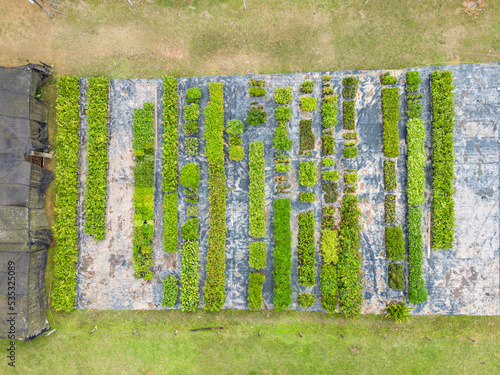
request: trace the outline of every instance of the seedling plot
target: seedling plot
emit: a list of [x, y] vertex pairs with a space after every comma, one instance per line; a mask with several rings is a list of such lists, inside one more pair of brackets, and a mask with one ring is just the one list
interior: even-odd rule
[[[205, 133], [205, 108], [209, 98], [209, 82], [224, 82], [224, 119], [241, 119], [245, 126], [240, 140], [246, 154], [241, 161], [228, 160], [228, 136], [224, 134], [224, 146], [226, 189], [225, 297], [224, 308], [248, 309], [249, 272], [259, 272], [265, 276], [262, 291], [263, 309], [274, 308], [274, 200], [285, 197], [290, 199], [291, 255], [291, 296], [288, 308], [321, 311], [320, 275], [322, 260], [320, 254], [321, 208], [325, 205], [320, 180], [323, 170], [338, 170], [341, 176], [333, 225], [338, 224], [340, 203], [345, 193], [344, 175], [351, 169], [358, 174], [357, 192], [361, 213], [361, 249], [364, 287], [362, 313], [380, 313], [391, 299], [407, 298], [408, 289], [408, 266], [403, 269], [404, 289], [390, 289], [388, 283], [389, 261], [386, 256], [384, 238], [385, 219], [384, 215], [383, 134], [380, 71], [326, 72], [256, 76], [197, 77], [178, 79], [179, 109], [185, 105], [186, 89], [193, 87], [201, 87], [199, 133], [185, 135], [179, 121], [179, 171], [186, 163], [195, 162], [200, 165], [199, 214], [200, 307], [203, 307], [208, 242], [209, 196]], [[456, 223], [454, 249], [428, 251], [432, 168], [430, 163], [431, 127], [430, 75], [436, 67], [417, 68], [422, 78], [422, 116], [426, 130], [426, 201], [423, 206], [423, 275], [430, 298], [412, 311], [416, 314], [500, 314], [498, 296], [499, 274], [499, 153], [497, 124], [500, 119], [497, 88], [500, 84], [500, 64], [438, 67], [442, 70], [451, 70], [454, 76], [456, 121], [455, 134], [455, 185]], [[138, 308], [152, 309], [162, 308], [163, 280], [166, 275], [180, 275], [182, 260], [180, 254], [165, 255], [162, 246], [161, 186], [155, 185], [155, 219], [160, 218], [159, 224], [155, 227], [153, 281], [135, 280], [132, 264], [133, 185], [132, 130], [132, 111], [147, 102], [157, 102], [158, 141], [162, 139], [161, 104], [162, 80], [111, 80], [107, 224], [105, 240], [96, 242], [83, 233], [81, 202], [84, 192], [80, 191], [78, 277], [77, 296], [79, 308], [113, 309]], [[338, 123], [332, 128], [335, 136], [334, 166], [323, 167], [321, 147], [321, 100], [322, 78], [324, 74], [331, 75], [331, 84], [337, 93], [342, 92], [342, 78], [353, 76], [360, 80], [356, 102], [356, 126], [359, 152], [358, 157], [346, 160], [343, 156], [343, 132], [342, 97], [339, 97]], [[256, 141], [264, 142], [265, 168], [265, 237], [250, 240], [248, 215], [249, 205], [249, 144]], [[299, 286], [297, 262], [298, 230], [297, 214], [308, 211], [315, 213], [315, 260], [316, 276], [313, 286]], [[401, 119], [398, 123], [401, 155], [397, 160], [397, 186], [389, 192], [397, 197], [396, 223], [401, 226], [407, 241], [406, 104], [405, 94], [400, 101]], [[292, 149], [283, 153], [272, 147], [276, 126], [274, 92], [279, 87], [292, 87], [291, 119], [287, 124], [287, 134], [292, 140]], [[265, 124], [254, 126], [247, 124], [247, 112], [256, 97], [250, 97], [248, 90], [250, 78], [265, 79], [266, 96], [257, 98], [268, 116]], [[311, 119], [316, 142], [310, 154], [300, 155], [299, 119]], [[265, 242], [266, 260], [264, 268], [249, 268], [249, 243], [257, 240]], [[300, 186], [299, 181], [299, 164], [311, 160], [319, 167], [315, 186]], [[81, 186], [85, 186], [85, 112], [82, 105]], [[275, 172], [275, 152], [290, 155], [289, 172]], [[179, 224], [187, 220], [186, 193], [179, 187]], [[304, 96], [316, 97], [318, 105], [314, 111], [300, 111], [300, 98]], [[275, 178], [286, 174], [290, 193], [276, 194]], [[186, 137], [199, 139], [199, 156], [187, 155]], [[390, 71], [397, 81], [393, 86], [404, 92], [406, 70]], [[299, 93], [300, 85], [306, 80], [315, 82], [310, 93]], [[315, 192], [316, 201], [300, 202], [300, 192]], [[315, 298], [303, 296], [299, 307], [298, 296], [304, 293], [313, 294]], [[155, 181], [159, 181], [160, 166], [155, 166]], [[156, 157], [162, 156], [157, 146]]]
[[[161, 306], [162, 296], [162, 281], [168, 268], [176, 267], [177, 262], [175, 252], [173, 258], [164, 253], [161, 238], [157, 233], [161, 233], [161, 197], [160, 193], [161, 169], [161, 136], [163, 132], [161, 117], [162, 80], [110, 80], [109, 95], [109, 131], [106, 224], [106, 234], [104, 240], [98, 242], [84, 232], [83, 211], [82, 201], [85, 194], [84, 190], [86, 179], [86, 156], [87, 126], [85, 114], [86, 85], [87, 79], [81, 87], [81, 99], [80, 182], [80, 199], [78, 220], [79, 246], [77, 269], [77, 308], [84, 309], [149, 309]], [[156, 127], [155, 168], [155, 188], [154, 205], [155, 235], [153, 243], [153, 258], [155, 270], [152, 282], [135, 278], [132, 260], [132, 247], [134, 218], [133, 197], [134, 188], [133, 113], [134, 109], [142, 108], [147, 101], [155, 104]]]

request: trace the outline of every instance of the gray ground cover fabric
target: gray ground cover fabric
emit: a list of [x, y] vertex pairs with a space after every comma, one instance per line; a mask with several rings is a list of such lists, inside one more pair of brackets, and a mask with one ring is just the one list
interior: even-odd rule
[[[315, 160], [319, 166], [321, 159], [321, 84], [324, 73], [332, 75], [332, 86], [340, 94], [342, 77], [354, 75], [361, 80], [356, 101], [356, 130], [359, 132], [359, 156], [355, 160], [343, 158], [342, 100], [339, 100], [339, 124], [335, 128], [335, 160], [337, 170], [356, 169], [360, 179], [358, 192], [363, 214], [361, 252], [363, 256], [364, 313], [381, 313], [390, 300], [406, 298], [406, 291], [390, 290], [387, 278], [388, 261], [385, 254], [381, 90], [379, 76], [383, 71], [314, 72], [314, 73], [179, 78], [179, 172], [186, 163], [197, 162], [201, 168], [200, 197], [200, 292], [204, 292], [206, 253], [208, 247], [208, 167], [204, 152], [205, 150], [203, 111], [209, 99], [208, 82], [224, 82], [225, 121], [238, 117], [246, 123], [242, 138], [246, 158], [239, 162], [230, 161], [226, 150], [227, 209], [226, 210], [228, 232], [226, 242], [226, 309], [248, 309], [248, 145], [254, 141], [263, 141], [265, 147], [266, 236], [267, 266], [262, 272], [267, 276], [264, 285], [264, 308], [273, 308], [273, 200], [278, 197], [275, 193], [274, 151], [272, 141], [277, 122], [273, 119], [276, 106], [273, 99], [277, 87], [292, 87], [292, 120], [288, 123], [288, 133], [293, 140], [291, 171], [288, 175], [292, 187], [289, 197], [292, 203], [292, 309], [299, 309], [295, 296], [300, 292], [314, 293], [318, 297], [314, 306], [306, 310], [320, 311], [319, 270], [320, 270], [319, 241], [322, 202], [302, 203], [298, 199], [300, 191], [315, 191], [317, 198], [322, 193], [319, 182], [312, 189], [298, 185], [298, 166], [300, 161]], [[499, 270], [499, 187], [500, 64], [475, 64], [390, 70], [398, 78], [401, 118], [399, 123], [401, 156], [397, 159], [397, 223], [402, 225], [406, 233], [406, 123], [404, 86], [406, 70], [419, 70], [422, 79], [423, 116], [426, 126], [427, 184], [423, 228], [425, 242], [423, 273], [430, 300], [416, 307], [413, 314], [500, 315]], [[84, 238], [79, 251], [78, 308], [98, 309], [161, 308], [162, 278], [168, 274], [180, 275], [182, 260], [179, 253], [174, 261], [161, 253], [162, 224], [160, 185], [156, 185], [155, 204], [157, 204], [154, 258], [154, 278], [152, 282], [133, 280], [131, 202], [133, 192], [132, 123], [130, 114], [151, 98], [137, 99], [146, 85], [157, 85], [157, 102], [161, 102], [162, 80], [113, 80], [110, 91], [110, 163], [118, 163], [108, 171], [108, 193], [128, 202], [126, 216], [112, 216], [124, 209], [122, 201], [109, 198], [107, 221], [112, 228], [122, 222], [122, 228], [100, 243], [92, 243]], [[456, 238], [453, 250], [427, 250], [429, 214], [431, 208], [431, 96], [430, 96], [430, 73], [436, 69], [451, 70], [456, 84], [455, 108]], [[316, 221], [316, 266], [318, 267], [315, 287], [300, 288], [297, 277], [297, 213], [313, 209]], [[186, 104], [186, 91], [189, 87], [201, 87], [200, 155], [195, 157], [185, 155], [182, 108]], [[248, 97], [249, 78], [266, 79], [266, 98], [257, 99], [269, 114], [265, 125], [250, 126], [244, 120], [253, 98]], [[312, 117], [316, 146], [310, 157], [299, 156], [299, 119]], [[306, 79], [316, 81], [312, 95], [318, 99], [318, 109], [304, 114], [299, 108], [299, 86]], [[186, 220], [186, 195], [179, 185], [179, 228]], [[127, 187], [120, 190], [114, 182], [122, 178]], [[155, 167], [157, 182], [159, 177], [158, 159]], [[161, 147], [161, 133], [157, 150]]]

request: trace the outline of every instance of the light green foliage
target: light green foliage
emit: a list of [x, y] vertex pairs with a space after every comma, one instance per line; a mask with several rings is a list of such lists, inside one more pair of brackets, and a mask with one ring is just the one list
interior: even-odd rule
[[274, 278], [274, 294], [273, 299], [276, 311], [288, 308], [292, 300], [291, 273], [291, 243], [290, 214], [291, 208], [290, 199], [274, 199], [274, 223], [275, 245], [273, 254], [274, 258], [274, 268], [273, 272]]
[[289, 136], [288, 138], [286, 123], [284, 122], [279, 122], [274, 134], [273, 144], [274, 148], [275, 148], [282, 151], [291, 150], [293, 142], [291, 138]]
[[180, 178], [180, 183], [184, 186], [191, 189], [195, 190], [198, 188], [200, 179], [200, 166], [195, 163], [189, 163], [184, 165], [181, 171]]
[[324, 171], [323, 174], [323, 178], [325, 181], [338, 182], [340, 179], [340, 174], [338, 170], [333, 170], [335, 171]]
[[314, 85], [314, 81], [304, 81], [300, 86], [300, 92], [303, 93], [312, 93]]
[[204, 298], [205, 308], [211, 311], [218, 311], [223, 307], [225, 298], [225, 246], [227, 229], [226, 224], [226, 188], [225, 183], [226, 179], [224, 165], [224, 143], [223, 138], [224, 126], [223, 83], [209, 83], [210, 100], [205, 109], [205, 132], [206, 146], [205, 153], [209, 167], [209, 215], [210, 219], [209, 224], [207, 259], [206, 270], [206, 283], [204, 289]]
[[248, 297], [249, 305], [249, 309], [252, 311], [256, 311], [262, 308], [263, 306], [262, 288], [265, 280], [265, 275], [260, 273], [250, 273], [249, 278], [249, 293]]
[[408, 154], [407, 161], [408, 179], [407, 190], [408, 204], [411, 206], [417, 206], [423, 204], [425, 201], [424, 189], [425, 191], [425, 162], [426, 158], [425, 151], [425, 132], [424, 121], [419, 118], [417, 119], [409, 119], [407, 125], [407, 136]]
[[55, 182], [57, 189], [55, 205], [55, 223], [53, 228], [54, 236], [57, 245], [54, 250], [54, 282], [51, 297], [52, 306], [59, 311], [70, 311], [74, 308], [76, 292], [76, 270], [75, 265], [77, 261], [77, 236], [76, 215], [78, 199], [78, 169], [79, 147], [79, 81], [77, 77], [61, 76], [57, 82], [56, 117], [58, 127], [56, 140], [57, 144], [57, 163], [55, 171]]
[[189, 205], [191, 206], [187, 206], [186, 213], [186, 214], [189, 218], [191, 216], [193, 217], [197, 217], [199, 213], [199, 206], [197, 205]]
[[405, 322], [409, 320], [411, 317], [410, 312], [413, 308], [408, 307], [405, 302], [400, 302], [402, 303], [394, 303], [388, 306], [387, 307], [388, 315], [387, 313], [386, 317], [390, 317], [394, 319], [397, 323], [401, 322]]
[[282, 104], [286, 105], [290, 104], [292, 97], [292, 95], [291, 88], [287, 87], [288, 88], [281, 87], [283, 88], [277, 88], [274, 95], [274, 100], [276, 104]]
[[282, 122], [280, 121], [286, 122], [290, 121], [291, 117], [291, 111], [290, 107], [280, 106], [279, 105], [276, 109], [275, 114], [275, 119], [280, 122]]
[[325, 264], [338, 264], [339, 243], [338, 236], [338, 232], [329, 228], [323, 228], [322, 230], [321, 245], [321, 249], [323, 260]]
[[381, 84], [384, 85], [388, 85], [395, 84], [397, 83], [397, 79], [395, 76], [391, 76], [389, 72], [386, 72], [380, 76]]
[[250, 143], [249, 151], [249, 174], [250, 178], [249, 197], [249, 213], [250, 227], [249, 232], [251, 236], [260, 238], [265, 236], [265, 173], [264, 144], [260, 141]]
[[226, 127], [226, 131], [228, 135], [239, 135], [243, 134], [244, 126], [243, 122], [240, 120], [236, 119], [232, 119], [227, 122]]
[[87, 121], [88, 128], [87, 129], [88, 138], [87, 145], [87, 170], [85, 194], [85, 232], [94, 236], [97, 241], [103, 240], [105, 236], [105, 220], [107, 196], [107, 175], [108, 153], [108, 102], [109, 82], [109, 78], [89, 78], [88, 82]]
[[241, 146], [230, 146], [229, 149], [229, 157], [230, 159], [235, 161], [239, 161], [243, 160], [244, 156], [245, 156], [244, 152], [244, 148]]
[[304, 96], [305, 97], [301, 97], [300, 102], [300, 106], [301, 110], [306, 111], [312, 111], [316, 110], [317, 106], [317, 100], [315, 99], [317, 98]]
[[181, 294], [180, 298], [181, 302], [181, 309], [184, 311], [194, 311], [198, 308], [199, 302], [199, 248], [198, 241], [194, 240], [189, 240], [183, 242], [181, 253], [182, 258], [181, 267]]
[[310, 203], [315, 201], [316, 200], [316, 196], [314, 192], [300, 192], [299, 195], [299, 201], [301, 202], [305, 202]]
[[177, 283], [177, 277], [173, 275], [169, 275], [164, 278], [163, 283], [164, 288], [163, 293], [162, 305], [166, 307], [172, 307], [175, 305], [179, 291]]
[[399, 103], [399, 88], [384, 88], [382, 91], [382, 103], [383, 125], [383, 134], [384, 156], [393, 158], [398, 157], [400, 153], [399, 148], [399, 135], [398, 122], [400, 118]]
[[194, 240], [198, 239], [199, 234], [198, 231], [199, 226], [199, 222], [198, 218], [188, 218], [184, 224], [181, 229], [181, 234], [183, 239], [186, 240]]
[[302, 307], [306, 308], [311, 307], [314, 305], [316, 298], [317, 297], [313, 294], [307, 293], [300, 293], [298, 296], [298, 303], [300, 307]]
[[187, 155], [196, 156], [197, 156], [199, 152], [198, 149], [198, 145], [199, 143], [198, 138], [192, 137], [187, 137], [185, 140], [185, 151]]
[[344, 158], [354, 158], [358, 156], [359, 150], [357, 146], [347, 146], [347, 144], [344, 148], [343, 153]]
[[322, 161], [322, 165], [325, 166], [335, 166], [335, 160], [332, 158], [323, 158]]
[[189, 88], [186, 92], [187, 97], [187, 101], [194, 103], [199, 103], [201, 96], [201, 89], [198, 87], [191, 87], [193, 88]]
[[308, 186], [313, 187], [317, 182], [317, 167], [315, 161], [310, 161], [306, 162], [300, 162], [299, 167], [299, 183], [303, 186]]
[[199, 120], [200, 112], [199, 108], [199, 104], [195, 103], [192, 103], [192, 104], [184, 106], [184, 113], [183, 117], [185, 121], [192, 121], [196, 122]]
[[249, 248], [249, 263], [250, 267], [257, 269], [265, 268], [266, 264], [266, 243], [261, 241], [258, 241], [250, 243]]

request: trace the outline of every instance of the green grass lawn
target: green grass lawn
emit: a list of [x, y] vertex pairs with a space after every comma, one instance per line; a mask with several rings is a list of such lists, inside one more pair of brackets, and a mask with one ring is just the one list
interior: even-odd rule
[[[293, 311], [279, 313], [264, 311], [253, 313], [242, 311], [227, 311], [212, 313], [201, 311], [194, 313], [184, 313], [177, 311], [78, 311], [54, 315], [57, 331], [48, 337], [42, 336], [30, 343], [17, 343], [17, 364], [14, 373], [25, 374], [257, 374], [365, 374], [496, 374], [500, 365], [500, 317], [437, 316], [433, 317], [416, 317], [407, 324], [398, 324], [381, 316], [364, 316], [353, 321], [325, 314]], [[220, 331], [190, 332], [191, 328], [224, 326]], [[7, 347], [7, 340], [1, 340], [2, 347]], [[96, 331], [88, 334], [96, 326]]]

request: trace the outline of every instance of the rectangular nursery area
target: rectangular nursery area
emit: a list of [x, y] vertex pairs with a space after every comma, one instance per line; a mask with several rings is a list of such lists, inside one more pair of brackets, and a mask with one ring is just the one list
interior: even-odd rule
[[[58, 83], [57, 116], [59, 129], [67, 135], [58, 141], [57, 156], [69, 161], [63, 170], [57, 171], [56, 267], [51, 298], [56, 309], [197, 309], [292, 309], [346, 314], [381, 313], [391, 301], [407, 301], [414, 307], [413, 314], [449, 314], [500, 315], [499, 181], [500, 64], [473, 64], [380, 71], [347, 71], [235, 76], [187, 77], [156, 79], [118, 79], [61, 77]], [[73, 224], [76, 211], [76, 232], [67, 231]]]

